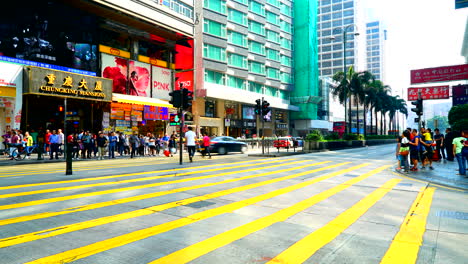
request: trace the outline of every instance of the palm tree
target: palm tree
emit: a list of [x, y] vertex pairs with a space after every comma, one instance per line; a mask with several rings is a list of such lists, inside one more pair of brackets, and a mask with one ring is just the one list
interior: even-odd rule
[[364, 123], [364, 135], [365, 133], [365, 114], [366, 92], [369, 85], [375, 78], [371, 73], [367, 71], [365, 71], [357, 73], [356, 80], [352, 86], [352, 90], [351, 91], [355, 99], [356, 108], [357, 122], [357, 134], [360, 134], [359, 129], [359, 104], [363, 104], [364, 106], [364, 111], [363, 115]]
[[[347, 101], [351, 94], [351, 76], [352, 78], [354, 72], [353, 67], [350, 67], [347, 73], [342, 72], [338, 72], [333, 76], [333, 80], [339, 85], [333, 86], [331, 91], [333, 96], [338, 97], [338, 101], [345, 106], [345, 121], [347, 117], [346, 114]], [[348, 123], [346, 124], [345, 133], [348, 133], [350, 126], [351, 122], [351, 118], [348, 118]], [[351, 103], [350, 105], [349, 116], [351, 113]]]
[[382, 112], [385, 108], [387, 101], [388, 93], [391, 89], [388, 85], [384, 85], [380, 80], [373, 80], [369, 85], [370, 88], [368, 92], [369, 99], [368, 99], [371, 105], [371, 109], [375, 110], [374, 111], [375, 123], [376, 127], [375, 130], [375, 134], [378, 134], [378, 117], [377, 113], [380, 112], [381, 114], [381, 126], [380, 124], [381, 129], [380, 130], [382, 135], [382, 123], [383, 119]]

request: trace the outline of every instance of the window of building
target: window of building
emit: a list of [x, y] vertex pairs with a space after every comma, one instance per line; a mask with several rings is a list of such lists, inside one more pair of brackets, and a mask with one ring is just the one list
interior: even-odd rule
[[255, 41], [250, 41], [250, 40], [248, 41], [249, 45], [249, 51], [253, 53], [262, 54], [260, 55], [265, 55], [265, 48], [263, 44]]
[[280, 78], [281, 82], [286, 83], [292, 83], [292, 81], [291, 74], [285, 72], [281, 72], [280, 74]]
[[280, 60], [280, 54], [278, 50], [270, 49], [271, 48], [266, 48], [266, 54], [267, 58], [271, 60], [278, 61]]
[[287, 16], [291, 16], [292, 14], [292, 8], [289, 6], [283, 3], [280, 3], [280, 13]]
[[272, 31], [267, 29], [266, 32], [266, 39], [273, 42], [279, 43], [280, 41], [280, 34], [278, 32]]
[[333, 46], [333, 50], [342, 50], [343, 46], [342, 44], [334, 44]]
[[334, 4], [336, 3], [340, 3], [343, 1], [341, 0], [332, 0], [333, 5]]
[[331, 59], [331, 53], [325, 53], [327, 54], [322, 54], [322, 59], [325, 60]]
[[342, 58], [342, 54], [343, 56], [342, 52], [334, 52], [333, 54], [333, 58]]
[[291, 57], [285, 55], [281, 55], [281, 64], [285, 66], [292, 67], [292, 61]]
[[279, 20], [279, 16], [276, 14], [272, 12], [268, 11], [266, 11], [266, 18], [267, 22], [277, 25]]
[[337, 11], [342, 10], [342, 4], [340, 3], [338, 4], [336, 4], [332, 6], [333, 10], [333, 11]]
[[206, 33], [220, 37], [226, 37], [226, 25], [219, 23], [218, 22], [206, 19], [204, 19], [204, 32]]
[[346, 52], [346, 56], [349, 57], [355, 56], [354, 55], [354, 50], [347, 50]]
[[329, 6], [321, 8], [321, 12], [324, 13], [326, 13], [331, 12], [331, 8], [332, 7]]
[[265, 30], [264, 25], [255, 21], [251, 20], [248, 21], [249, 25], [248, 26], [250, 31], [257, 34], [264, 36], [265, 34]]
[[266, 74], [268, 78], [276, 79], [280, 79], [280, 73], [279, 69], [274, 68], [270, 67], [266, 67]]
[[271, 5], [276, 6], [274, 7], [279, 7], [280, 3], [279, 5], [280, 1], [278, 0], [267, 0], [266, 2]]
[[248, 24], [247, 14], [234, 9], [232, 9], [228, 8], [228, 19], [231, 23], [232, 22], [242, 25], [247, 26]]
[[206, 100], [205, 103], [205, 117], [216, 117], [216, 113], [215, 102], [214, 100]]
[[354, 10], [345, 10], [344, 12], [343, 10], [343, 15], [344, 17], [353, 16], [354, 14]]
[[278, 96], [276, 95], [277, 93], [277, 89], [273, 87], [269, 86], [266, 86], [265, 89], [265, 95], [274, 97]]
[[172, 0], [170, 3], [170, 9], [178, 13], [190, 18], [193, 18], [193, 8], [190, 6], [184, 3], [179, 0]]
[[330, 5], [331, 3], [331, 1], [329, 0], [324, 0], [320, 1], [322, 6], [325, 5]]
[[380, 54], [380, 52], [378, 51], [374, 51], [373, 53], [372, 51], [372, 56], [379, 56]]
[[280, 26], [281, 30], [286, 31], [284, 32], [292, 33], [292, 25], [289, 23], [285, 21], [281, 20], [280, 22]]
[[263, 94], [263, 85], [261, 84], [249, 81], [248, 84], [248, 88], [249, 86], [248, 90], [252, 92], [257, 92], [255, 93]]
[[280, 37], [280, 46], [283, 48], [291, 50], [292, 48], [292, 41], [286, 38], [284, 38]]
[[226, 53], [224, 48], [208, 44], [204, 44], [204, 57], [206, 58], [224, 62], [226, 61]]
[[228, 43], [244, 47], [247, 47], [247, 35], [234, 31], [232, 31], [228, 30]]
[[248, 0], [234, 0], [232, 1], [238, 2], [242, 4], [247, 5], [248, 4]]
[[331, 15], [329, 14], [325, 14], [327, 15], [322, 15], [321, 17], [321, 21], [324, 21], [331, 20]]
[[334, 60], [333, 62], [333, 66], [342, 66], [343, 62], [342, 60]]
[[355, 23], [354, 22], [354, 18], [347, 18], [343, 20], [344, 25], [347, 25]]
[[331, 62], [329, 61], [324, 61], [326, 62], [322, 62], [322, 66], [320, 67], [326, 68], [331, 67]]
[[265, 16], [265, 10], [264, 5], [258, 2], [253, 0], [249, 0], [249, 10], [252, 12], [262, 16]]
[[342, 12], [340, 11], [341, 12], [336, 12], [332, 14], [333, 19], [338, 19], [342, 18]]
[[211, 10], [222, 14], [226, 14], [226, 2], [223, 0], [204, 0], [204, 7]]
[[224, 74], [222, 73], [217, 72], [208, 70], [205, 70], [205, 81], [211, 83], [219, 84], [220, 85], [224, 85]]
[[333, 23], [333, 27], [341, 27], [342, 25], [342, 20], [334, 20]]
[[228, 53], [228, 65], [230, 66], [247, 69], [247, 58], [248, 57], [233, 53]]
[[249, 67], [249, 72], [255, 73], [258, 74], [265, 74], [265, 65], [261, 63], [254, 61], [249, 61], [248, 65]]
[[228, 76], [227, 80], [227, 84], [229, 87], [233, 87], [235, 88], [244, 90], [245, 88], [245, 80], [237, 77], [232, 76]]
[[331, 27], [331, 22], [324, 22], [320, 25], [322, 25], [322, 29], [327, 29]]
[[331, 30], [323, 30], [322, 32], [322, 36], [330, 36], [331, 34]]
[[332, 46], [328, 45], [326, 46], [322, 46], [322, 52], [327, 52], [331, 51]]
[[354, 3], [352, 1], [350, 2], [343, 3], [343, 8], [346, 9], [354, 7]]
[[332, 74], [332, 70], [330, 69], [326, 69], [322, 70], [322, 75], [325, 75], [323, 76], [327, 75], [331, 75]]
[[285, 100], [289, 100], [289, 93], [288, 91], [280, 90], [279, 89], [279, 93], [278, 93], [280, 98]]

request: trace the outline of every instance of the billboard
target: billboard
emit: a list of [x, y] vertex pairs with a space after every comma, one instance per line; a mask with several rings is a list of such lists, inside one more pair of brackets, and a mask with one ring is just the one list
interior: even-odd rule
[[434, 99], [448, 99], [449, 97], [449, 87], [448, 85], [446, 86], [438, 86], [424, 87], [412, 88], [408, 88], [408, 101], [416, 101], [418, 98], [418, 92], [421, 92], [421, 95], [423, 100]]
[[164, 68], [153, 66], [152, 67], [152, 98], [156, 98], [166, 100], [170, 100], [169, 92], [173, 90], [172, 85], [172, 74], [171, 70]]
[[464, 104], [468, 104], [468, 85], [458, 85], [452, 87], [452, 98], [453, 106], [458, 105]]
[[411, 84], [415, 84], [431, 82], [441, 82], [459, 80], [468, 80], [468, 64], [463, 64], [461, 65], [445, 66], [441, 67], [411, 70]]

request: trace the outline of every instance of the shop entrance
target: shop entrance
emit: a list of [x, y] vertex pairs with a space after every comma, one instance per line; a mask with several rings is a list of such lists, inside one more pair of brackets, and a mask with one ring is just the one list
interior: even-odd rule
[[[31, 95], [24, 95], [23, 114], [23, 123], [22, 127], [28, 130], [33, 129], [37, 131], [41, 129], [45, 130], [46, 129], [64, 129], [64, 123], [65, 112], [64, 103], [64, 98], [51, 96]], [[102, 116], [105, 108], [109, 109], [109, 103], [89, 100], [67, 98], [67, 110], [68, 114], [67, 121], [67, 132], [78, 132], [82, 130], [88, 130], [95, 133], [102, 129]]]

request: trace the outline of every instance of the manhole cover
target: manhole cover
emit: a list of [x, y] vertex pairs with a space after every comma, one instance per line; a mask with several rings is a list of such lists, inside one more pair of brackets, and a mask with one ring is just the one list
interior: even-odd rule
[[450, 218], [462, 220], [468, 220], [468, 214], [467, 212], [453, 211], [437, 211], [436, 214], [436, 216], [447, 218]]
[[191, 203], [189, 204], [183, 206], [185, 206], [193, 208], [200, 208], [208, 206], [215, 204], [214, 202], [200, 201], [198, 202]]

